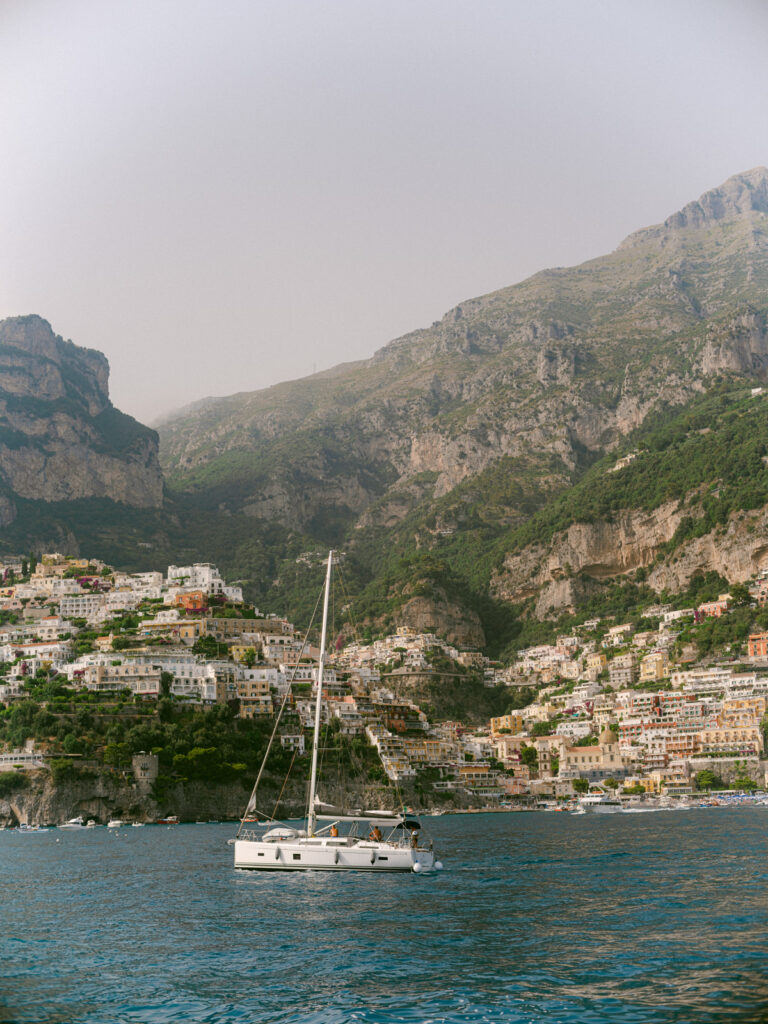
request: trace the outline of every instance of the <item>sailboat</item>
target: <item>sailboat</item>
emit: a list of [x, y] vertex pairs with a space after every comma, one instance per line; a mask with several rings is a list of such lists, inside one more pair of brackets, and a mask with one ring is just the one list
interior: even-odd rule
[[419, 822], [410, 816], [384, 811], [372, 811], [346, 814], [318, 803], [317, 794], [317, 774], [329, 600], [334, 551], [328, 557], [323, 604], [321, 643], [318, 669], [312, 753], [306, 825], [303, 829], [279, 823], [260, 834], [246, 825], [244, 816], [234, 842], [234, 867], [239, 869], [297, 871], [320, 870], [324, 871], [431, 872], [442, 869], [442, 864], [435, 857], [431, 844], [425, 845], [420, 838]]

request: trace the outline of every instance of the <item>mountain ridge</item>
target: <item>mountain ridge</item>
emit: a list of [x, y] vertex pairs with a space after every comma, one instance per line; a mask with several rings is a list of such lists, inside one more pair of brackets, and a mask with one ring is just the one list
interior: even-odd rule
[[[230, 509], [264, 517], [283, 513], [296, 529], [309, 526], [292, 473], [299, 470], [303, 488], [316, 488], [321, 505], [342, 507], [347, 525], [376, 505], [394, 487], [411, 487], [423, 472], [438, 472], [433, 493], [441, 497], [503, 455], [518, 458], [533, 447], [558, 454], [564, 486], [584, 455], [593, 458], [639, 424], [658, 402], [683, 402], [705, 388], [705, 378], [724, 372], [764, 373], [766, 355], [765, 326], [759, 309], [768, 275], [768, 222], [761, 202], [748, 207], [744, 195], [768, 191], [768, 171], [758, 169], [734, 177], [696, 202], [719, 215], [680, 227], [673, 216], [662, 225], [628, 236], [635, 242], [574, 268], [542, 271], [523, 282], [459, 304], [433, 325], [395, 339], [367, 360], [267, 389], [206, 403], [204, 408], [161, 425], [161, 457], [173, 489], [210, 495]], [[333, 444], [348, 448], [346, 467], [358, 484], [347, 492], [334, 471]], [[662, 228], [683, 246], [682, 254], [650, 243], [648, 233]], [[377, 486], [371, 487], [361, 478], [366, 464], [376, 466]], [[244, 483], [239, 495], [226, 466], [229, 459]], [[289, 441], [292, 435], [303, 458], [293, 458]], [[228, 494], [218, 485], [229, 476]], [[743, 224], [748, 223], [750, 239], [745, 243]]]

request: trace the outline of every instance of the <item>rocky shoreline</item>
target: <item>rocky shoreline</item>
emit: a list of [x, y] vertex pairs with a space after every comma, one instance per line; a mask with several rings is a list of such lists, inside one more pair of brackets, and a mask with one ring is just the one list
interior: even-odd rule
[[[0, 826], [12, 827], [23, 824], [60, 825], [77, 816], [103, 824], [113, 817], [148, 824], [173, 813], [180, 821], [239, 820], [247, 807], [250, 790], [241, 783], [213, 783], [180, 781], [168, 787], [160, 798], [139, 784], [109, 773], [94, 773], [85, 778], [56, 783], [48, 770], [39, 770], [24, 774], [25, 784], [0, 798]], [[413, 806], [415, 794], [408, 789], [399, 793], [384, 785], [352, 784], [342, 793], [334, 794], [332, 799], [345, 806], [396, 810], [404, 804]], [[306, 811], [304, 782], [299, 782], [286, 788], [282, 795], [279, 810], [280, 817], [302, 816]], [[261, 790], [260, 808], [273, 814], [281, 788], [268, 785]]]

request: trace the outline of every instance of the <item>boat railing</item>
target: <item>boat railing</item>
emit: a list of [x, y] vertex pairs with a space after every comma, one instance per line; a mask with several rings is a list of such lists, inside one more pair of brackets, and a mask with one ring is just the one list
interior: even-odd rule
[[242, 829], [239, 834], [238, 838], [244, 840], [257, 841], [263, 838], [263, 833], [258, 833], [251, 829]]

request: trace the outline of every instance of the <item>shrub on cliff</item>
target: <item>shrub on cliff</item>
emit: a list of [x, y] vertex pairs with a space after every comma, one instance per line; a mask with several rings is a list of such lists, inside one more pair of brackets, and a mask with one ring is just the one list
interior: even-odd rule
[[0, 772], [0, 797], [4, 798], [24, 788], [28, 785], [28, 778], [24, 774], [14, 771]]

